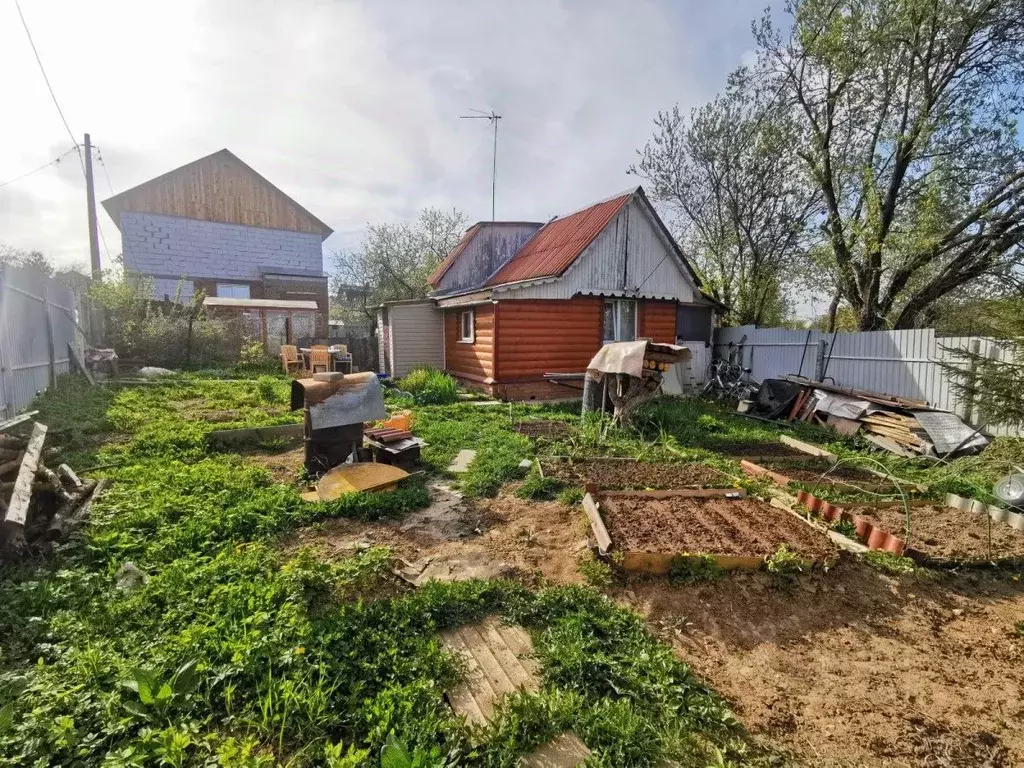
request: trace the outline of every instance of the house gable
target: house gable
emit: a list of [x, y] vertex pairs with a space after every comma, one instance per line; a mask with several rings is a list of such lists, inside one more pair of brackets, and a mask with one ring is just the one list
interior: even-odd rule
[[698, 279], [639, 187], [560, 276], [543, 277], [519, 284], [494, 286], [494, 298], [569, 298], [575, 295], [618, 295], [670, 300], [689, 303], [700, 295]]
[[460, 242], [440, 265], [428, 281], [436, 295], [478, 288], [486, 283], [493, 274], [504, 267], [544, 225], [536, 222], [479, 222], [468, 229]]
[[198, 220], [290, 231], [318, 235], [323, 242], [333, 231], [329, 227], [228, 150], [224, 149], [180, 167], [103, 201], [103, 205], [117, 226], [122, 229], [121, 213], [154, 214]]

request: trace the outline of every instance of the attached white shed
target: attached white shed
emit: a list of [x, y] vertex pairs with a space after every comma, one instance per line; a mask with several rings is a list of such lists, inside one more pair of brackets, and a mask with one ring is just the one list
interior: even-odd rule
[[378, 343], [382, 370], [393, 377], [401, 377], [417, 366], [430, 366], [443, 370], [445, 366], [443, 313], [430, 298], [404, 301], [387, 302], [378, 308], [377, 321]]

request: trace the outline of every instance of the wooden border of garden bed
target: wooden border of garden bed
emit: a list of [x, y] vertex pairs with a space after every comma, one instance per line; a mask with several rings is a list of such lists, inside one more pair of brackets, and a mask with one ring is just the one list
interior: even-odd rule
[[[718, 468], [699, 460], [675, 462], [664, 461], [654, 462], [644, 462], [632, 457], [616, 457], [594, 456], [579, 458], [557, 455], [535, 456], [536, 466], [541, 477], [545, 477], [544, 463], [553, 464], [557, 463], [574, 462], [584, 463], [589, 462], [629, 462], [635, 464], [645, 464], [683, 467], [696, 464], [711, 470], [719, 476], [722, 482], [731, 484], [735, 482], [735, 478]], [[697, 484], [688, 484], [675, 489], [663, 489], [666, 490], [688, 490], [697, 488]], [[586, 487], [592, 483], [584, 483]]]
[[[800, 489], [796, 498], [798, 502], [819, 515], [827, 522], [832, 523], [838, 520], [848, 520], [853, 524], [859, 537], [865, 542], [868, 549], [882, 550], [911, 558], [920, 565], [938, 568], [972, 567], [977, 568], [1010, 566], [1024, 563], [1024, 556], [1008, 556], [994, 559], [980, 558], [969, 559], [936, 557], [908, 545], [904, 539], [875, 524], [870, 520], [857, 514], [855, 510], [866, 510], [885, 507], [902, 507], [905, 503], [901, 500], [874, 503], [835, 504]], [[946, 501], [921, 499], [907, 500], [906, 505], [910, 507], [942, 507], [967, 514], [984, 514], [973, 510], [966, 510], [948, 503], [951, 493]], [[993, 522], [1004, 522], [992, 517]]]
[[[784, 489], [794, 483], [808, 481], [799, 481], [786, 475], [781, 471], [773, 470], [746, 459], [742, 459], [739, 463], [744, 472], [751, 477], [767, 477]], [[892, 481], [874, 483], [869, 481], [858, 485], [855, 481], [845, 481], [838, 478], [829, 478], [826, 473], [816, 483], [830, 487], [844, 487], [859, 491], [866, 491], [875, 492], [897, 488]], [[878, 475], [870, 470], [856, 467], [874, 475]]]
[[[600, 491], [592, 484], [587, 484], [583, 505], [597, 542], [599, 555], [611, 558], [626, 571], [659, 575], [668, 575], [674, 560], [680, 559], [697, 561], [704, 557], [712, 557], [721, 570], [757, 570], [765, 564], [764, 556], [722, 555], [707, 553], [691, 554], [612, 550], [612, 542], [600, 512], [600, 500], [604, 498], [644, 496], [653, 499], [676, 498], [705, 498], [719, 496], [729, 498], [747, 498], [746, 490], [739, 488], [717, 489], [696, 489], [649, 491]], [[785, 506], [776, 507], [788, 512], [797, 520], [829, 538], [827, 531]]]

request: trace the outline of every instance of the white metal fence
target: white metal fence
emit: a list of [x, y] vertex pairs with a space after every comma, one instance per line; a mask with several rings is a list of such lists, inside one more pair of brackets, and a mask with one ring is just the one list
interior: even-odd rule
[[69, 343], [81, 354], [82, 344], [76, 321], [77, 305], [75, 294], [66, 286], [33, 269], [3, 265], [0, 269], [0, 403], [5, 417], [11, 417], [28, 405], [37, 393], [52, 383], [56, 376], [69, 371]]
[[[716, 357], [731, 358], [752, 369], [751, 376], [758, 381], [796, 373], [816, 380], [831, 379], [841, 386], [872, 391], [925, 401], [936, 407], [948, 409], [975, 423], [987, 423], [988, 417], [957, 396], [950, 384], [950, 376], [943, 363], [965, 368], [967, 364], [959, 350], [976, 352], [994, 359], [1013, 360], [1013, 349], [985, 337], [936, 337], [934, 329], [845, 333], [832, 334], [816, 331], [741, 326], [715, 330], [714, 353]], [[1020, 436], [1020, 430], [989, 424], [989, 430], [996, 434]]]

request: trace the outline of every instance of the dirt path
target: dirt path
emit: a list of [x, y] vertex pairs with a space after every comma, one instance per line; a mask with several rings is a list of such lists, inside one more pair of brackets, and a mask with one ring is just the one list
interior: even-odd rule
[[618, 598], [643, 614], [654, 632], [675, 645], [679, 654], [733, 704], [738, 717], [752, 733], [787, 748], [814, 766], [1010, 766], [1024, 763], [1024, 639], [1013, 634], [1014, 623], [1024, 618], [1024, 585], [1010, 577], [960, 575], [943, 579], [890, 578], [846, 559], [828, 574], [808, 576], [787, 591], [777, 588], [767, 574], [736, 575], [705, 585], [672, 587], [660, 580], [634, 584], [619, 591]]

